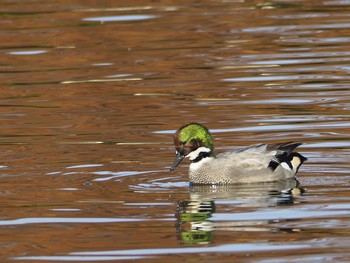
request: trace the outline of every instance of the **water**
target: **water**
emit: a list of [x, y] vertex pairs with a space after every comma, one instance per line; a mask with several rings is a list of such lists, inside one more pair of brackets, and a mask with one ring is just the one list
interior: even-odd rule
[[[321, 261], [348, 262], [350, 258], [348, 245], [350, 241], [349, 134], [349, 64], [350, 58], [349, 33], [350, 1], [252, 1], [150, 2], [141, 0], [136, 3], [100, 1], [43, 1], [3, 1], [1, 5], [0, 79], [1, 163], [0, 262], [58, 262], [62, 261], [99, 262], [103, 261], [170, 262], [187, 261], [216, 262], [308, 262]], [[309, 159], [300, 170], [297, 181], [223, 187], [189, 187], [187, 180], [187, 166], [183, 165], [172, 173], [168, 172], [174, 157], [172, 134], [181, 125], [191, 120], [206, 124], [214, 134], [217, 152], [256, 143], [278, 142], [295, 140], [305, 142], [300, 151]]]

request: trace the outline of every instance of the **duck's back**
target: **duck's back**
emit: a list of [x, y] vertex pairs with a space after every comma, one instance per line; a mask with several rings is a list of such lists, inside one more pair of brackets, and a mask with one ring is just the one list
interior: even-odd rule
[[189, 171], [190, 182], [197, 184], [224, 184], [243, 183], [264, 182], [281, 180], [293, 177], [301, 164], [306, 158], [300, 155], [303, 159], [295, 170], [291, 165], [292, 154], [298, 154], [291, 151], [301, 144], [297, 143], [284, 143], [286, 144], [270, 145], [263, 144], [251, 146], [234, 152], [220, 154], [216, 158], [212, 157], [205, 158], [199, 163], [194, 163], [190, 165], [190, 173]]

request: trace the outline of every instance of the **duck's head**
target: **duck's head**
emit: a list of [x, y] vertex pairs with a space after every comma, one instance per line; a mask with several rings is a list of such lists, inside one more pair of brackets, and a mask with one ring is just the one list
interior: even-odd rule
[[191, 123], [184, 125], [177, 130], [174, 136], [174, 143], [176, 151], [176, 157], [173, 166], [169, 169], [173, 172], [186, 156], [192, 162], [197, 162], [206, 157], [214, 156], [214, 149], [212, 137], [208, 129], [204, 126], [200, 124], [196, 123]]

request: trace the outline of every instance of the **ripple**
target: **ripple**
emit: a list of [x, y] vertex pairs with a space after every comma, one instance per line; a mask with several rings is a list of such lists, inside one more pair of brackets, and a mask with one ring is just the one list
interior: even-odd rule
[[[242, 32], [251, 33], [264, 33], [279, 34], [284, 35], [282, 34], [291, 31], [310, 29], [318, 30], [325, 29], [331, 29], [348, 28], [350, 27], [350, 23], [344, 23], [332, 23], [326, 24], [304, 25], [297, 25], [275, 26], [271, 26], [255, 27], [245, 28], [241, 29]], [[310, 32], [304, 32], [310, 34], [310, 33], [314, 33], [316, 32], [312, 32], [308, 31]]]
[[148, 258], [156, 256], [189, 254], [230, 253], [244, 253], [251, 252], [249, 253], [270, 252], [296, 250], [300, 251], [305, 250], [328, 247], [334, 247], [334, 244], [339, 244], [337, 248], [344, 248], [348, 246], [349, 240], [348, 238], [342, 238], [339, 243], [339, 239], [331, 238], [324, 239], [322, 238], [317, 238], [304, 241], [285, 242], [282, 244], [279, 242], [274, 242], [236, 243], [229, 243], [221, 245], [211, 246], [174, 247], [167, 248], [133, 249], [116, 250], [94, 251], [72, 252], [67, 255], [57, 256], [26, 256], [14, 257], [11, 259], [18, 260], [63, 261], [91, 261], [114, 260], [120, 260], [132, 258]]
[[274, 58], [293, 58], [291, 59], [298, 58], [311, 58], [313, 59], [317, 57], [323, 57], [330, 58], [335, 57], [350, 56], [350, 52], [342, 51], [329, 51], [327, 52], [303, 52], [283, 53], [264, 54], [246, 55], [242, 55], [241, 58], [246, 59], [252, 59], [257, 60], [255, 59], [264, 60]]
[[104, 165], [102, 164], [83, 164], [81, 165], [77, 165], [66, 167], [68, 169], [74, 169], [87, 168], [96, 167], [100, 167]]
[[325, 186], [325, 188], [328, 192], [329, 185], [330, 187], [331, 185], [334, 190], [334, 186], [338, 186], [345, 185], [345, 186], [349, 185], [350, 180], [350, 176], [345, 175], [339, 176], [335, 175], [329, 176], [321, 175], [323, 176], [311, 176], [303, 177], [302, 180], [303, 184], [309, 186]]
[[154, 191], [167, 190], [179, 188], [183, 188], [187, 190], [189, 185], [189, 183], [187, 182], [154, 182], [152, 183], [141, 183], [137, 185], [130, 186], [131, 189], [137, 192], [144, 191]]
[[99, 255], [158, 255], [191, 253], [195, 254], [200, 253], [226, 253], [231, 252], [268, 251], [284, 250], [308, 248], [309, 246], [305, 244], [289, 243], [284, 244], [276, 243], [265, 244], [261, 243], [237, 243], [235, 244], [229, 244], [207, 247], [194, 247], [172, 248], [141, 249], [117, 250], [107, 251], [85, 252], [75, 252], [70, 255], [90, 255], [94, 256]]
[[337, 141], [335, 142], [330, 141], [326, 142], [310, 143], [309, 144], [304, 146], [306, 148], [313, 148], [317, 149], [322, 148], [349, 148], [350, 146], [350, 142], [346, 141]]
[[93, 172], [92, 174], [104, 176], [107, 176], [105, 177], [97, 178], [92, 181], [97, 181], [101, 182], [102, 181], [106, 181], [118, 178], [129, 176], [145, 174], [150, 173], [160, 172], [164, 172], [164, 170], [157, 170], [153, 171], [121, 171], [117, 172], [111, 171], [101, 171]]
[[290, 115], [288, 116], [276, 115], [274, 116], [257, 116], [257, 119], [252, 119], [244, 121], [247, 123], [262, 123], [260, 122], [267, 123], [292, 123], [294, 124], [298, 122], [306, 122], [327, 121], [339, 121], [346, 120], [346, 116], [337, 115], [339, 116], [314, 115], [306, 116]]
[[48, 52], [47, 50], [29, 50], [27, 51], [16, 51], [8, 52], [8, 54], [13, 55], [33, 55], [42, 54]]
[[81, 209], [73, 208], [53, 208], [55, 209], [50, 209], [51, 211], [60, 212], [76, 212], [81, 211]]
[[348, 0], [338, 0], [334, 1], [326, 1], [322, 3], [325, 5], [333, 5], [331, 6], [338, 5], [350, 5], [350, 1]]
[[83, 18], [83, 21], [102, 22], [100, 23], [107, 22], [111, 22], [130, 21], [135, 21], [151, 19], [158, 17], [159, 16], [153, 15], [120, 15], [118, 16], [107, 16], [97, 17]]
[[[57, 190], [66, 191], [78, 191], [79, 189], [78, 188], [68, 187], [66, 188], [61, 188]], [[66, 175], [68, 174], [63, 174]]]
[[173, 204], [174, 203], [124, 203], [125, 206], [131, 206], [146, 207], [162, 206], [169, 206]]
[[258, 210], [253, 212], [243, 213], [214, 213], [210, 220], [217, 221], [243, 221], [252, 220], [252, 218], [257, 221], [262, 220], [290, 220], [310, 218], [324, 218], [338, 216], [350, 216], [350, 211], [328, 205], [322, 206], [306, 206], [300, 209], [294, 208], [283, 209], [275, 210], [271, 209], [271, 210], [260, 211]]
[[309, 13], [309, 12], [306, 14], [290, 14], [274, 15], [268, 16], [271, 18], [280, 20], [278, 19], [300, 19], [304, 18], [308, 19], [313, 18], [327, 17], [331, 16], [329, 14], [317, 13]]
[[134, 260], [146, 258], [147, 257], [139, 256], [24, 256], [20, 257], [14, 257], [11, 259], [16, 260], [27, 260], [34, 261], [32, 260], [39, 261], [81, 261], [79, 262], [95, 261], [99, 262], [102, 261], [123, 260]]
[[[254, 65], [296, 65], [303, 64], [301, 65], [311, 64], [331, 62], [346, 62], [350, 60], [350, 58], [348, 57], [340, 57], [336, 58], [304, 58], [292, 59], [294, 58], [286, 59], [277, 59], [271, 60], [267, 59], [267, 60], [254, 61], [249, 63], [249, 64]], [[270, 69], [269, 67], [269, 71], [272, 71], [271, 67]], [[337, 68], [335, 65], [333, 68]], [[311, 67], [312, 70], [315, 67]], [[320, 66], [318, 69], [322, 69]], [[292, 42], [292, 41], [293, 40], [289, 41]], [[329, 68], [329, 66], [326, 67]]]
[[[350, 123], [348, 122], [321, 122], [323, 123], [319, 123], [311, 124], [310, 123], [304, 124], [291, 124], [269, 125], [263, 125], [248, 127], [229, 128], [221, 129], [210, 129], [210, 132], [213, 133], [248, 132], [249, 131], [255, 132], [264, 131], [274, 131], [297, 130], [309, 130], [318, 129], [323, 130], [321, 129], [332, 127], [333, 132], [335, 128], [348, 128], [350, 127]], [[154, 131], [155, 134], [174, 134], [176, 130], [163, 130], [161, 131]]]
[[301, 43], [306, 43], [323, 44], [336, 43], [336, 44], [344, 42], [344, 43], [348, 43], [350, 40], [350, 38], [348, 37], [343, 37], [325, 38], [315, 38], [312, 37], [308, 38], [291, 38], [278, 40], [282, 42]]
[[10, 220], [0, 220], [0, 226], [17, 225], [39, 224], [63, 223], [112, 223], [133, 222], [138, 222], [145, 221], [145, 219], [135, 218], [77, 218], [61, 218], [57, 217], [53, 218], [48, 217], [44, 218], [25, 218]]
[[228, 78], [222, 79], [222, 81], [227, 82], [245, 82], [266, 81], [272, 81], [291, 80], [312, 80], [319, 79], [317, 80], [334, 79], [342, 79], [342, 80], [346, 79], [350, 79], [350, 77], [339, 76], [331, 75], [324, 75], [326, 74], [320, 75], [313, 75], [309, 74], [311, 75], [286, 75], [282, 76], [280, 75], [260, 76], [241, 77], [239, 78]]

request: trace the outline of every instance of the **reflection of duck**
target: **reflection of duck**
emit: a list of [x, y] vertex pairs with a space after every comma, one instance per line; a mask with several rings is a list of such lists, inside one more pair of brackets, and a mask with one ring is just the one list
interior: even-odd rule
[[[278, 231], [293, 231], [290, 229], [277, 229], [269, 225], [276, 220], [264, 219], [255, 219], [248, 214], [244, 213], [248, 218], [241, 218], [238, 220], [230, 220], [229, 218], [224, 220], [212, 220], [212, 216], [216, 214], [217, 206], [229, 204], [235, 207], [268, 207], [286, 205], [291, 205], [295, 203], [295, 198], [305, 191], [299, 186], [299, 182], [296, 179], [292, 178], [286, 180], [274, 182], [254, 184], [228, 185], [193, 185], [190, 189], [190, 201], [179, 201], [177, 207], [176, 213], [178, 238], [185, 244], [205, 244], [210, 243], [213, 237], [214, 231], [243, 231], [248, 232], [253, 231], [257, 232]], [[233, 218], [238, 214], [232, 214]]]
[[307, 158], [298, 153], [292, 151], [302, 143], [291, 143], [293, 142], [271, 145], [261, 144], [247, 147], [234, 152], [225, 153], [215, 156], [212, 138], [207, 128], [200, 124], [196, 123], [190, 123], [179, 128], [174, 136], [174, 142], [176, 150], [176, 157], [174, 164], [171, 168], [172, 172], [186, 156], [191, 162], [189, 169], [189, 179], [191, 183], [198, 184], [226, 184], [243, 183], [266, 182], [281, 180], [288, 178], [293, 178], [301, 165]]
[[[185, 243], [190, 244], [198, 244], [202, 243], [206, 244], [212, 239], [212, 235], [211, 230], [201, 229], [195, 226], [195, 224], [208, 222], [207, 219], [211, 217], [214, 212], [215, 214], [215, 205], [214, 201], [206, 201], [193, 200], [189, 201], [179, 201], [177, 205], [177, 209], [176, 213], [177, 221], [176, 228], [177, 226], [178, 239]], [[188, 223], [191, 225], [191, 229], [187, 231], [183, 226], [184, 223]]]
[[270, 182], [266, 182], [246, 184], [218, 185], [192, 185], [190, 188], [190, 192], [191, 200], [199, 200], [203, 201], [207, 200], [235, 200], [245, 206], [272, 206], [294, 204], [294, 196], [298, 195], [304, 191], [300, 186], [299, 182], [294, 178], [290, 178], [285, 180]]

